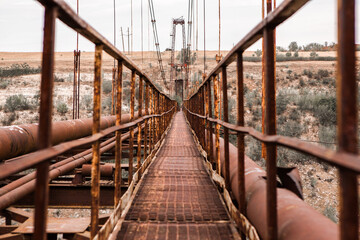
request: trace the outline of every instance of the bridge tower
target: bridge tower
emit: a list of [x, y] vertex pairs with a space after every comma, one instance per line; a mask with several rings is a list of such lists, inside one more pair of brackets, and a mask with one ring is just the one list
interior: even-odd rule
[[[173, 89], [172, 94], [175, 95], [179, 92], [174, 90], [180, 88], [175, 86], [175, 81], [180, 80], [176, 78], [178, 77], [178, 71], [182, 71], [185, 70], [185, 85], [187, 82], [188, 78], [186, 69], [188, 64], [187, 63], [186, 45], [185, 28], [185, 21], [183, 17], [179, 17], [181, 18], [174, 18], [172, 21], [172, 31], [170, 35], [171, 37], [171, 55], [170, 64], [171, 68], [170, 73], [170, 79], [171, 85]], [[180, 52], [180, 63], [175, 64], [175, 51], [176, 33], [176, 29], [177, 25], [181, 25], [182, 27], [182, 34], [183, 44], [182, 48]], [[184, 84], [182, 79], [181, 81], [178, 81], [177, 85], [180, 83]], [[184, 86], [180, 87], [183, 91], [184, 87]], [[183, 98], [182, 94], [181, 94], [180, 98]]]

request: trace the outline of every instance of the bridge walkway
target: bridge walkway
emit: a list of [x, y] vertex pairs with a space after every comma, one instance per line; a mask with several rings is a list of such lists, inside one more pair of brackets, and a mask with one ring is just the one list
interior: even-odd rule
[[118, 234], [117, 239], [236, 239], [238, 235], [234, 227], [222, 202], [215, 186], [208, 175], [202, 162], [203, 160], [197, 148], [184, 116], [182, 112], [177, 113], [163, 145], [159, 151], [156, 158], [150, 167], [142, 182], [122, 225], [120, 232]]

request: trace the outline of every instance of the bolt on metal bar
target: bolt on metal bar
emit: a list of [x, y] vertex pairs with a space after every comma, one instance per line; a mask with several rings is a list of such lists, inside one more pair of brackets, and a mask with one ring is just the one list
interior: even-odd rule
[[[98, 140], [92, 144], [93, 154], [92, 160], [91, 177], [91, 233], [91, 240], [95, 237], [98, 231], [99, 219], [99, 211], [100, 189], [100, 141]], [[102, 57], [103, 45], [95, 45], [95, 59], [94, 86], [93, 118], [92, 135], [96, 134], [100, 132], [101, 103], [101, 81]]]
[[[220, 154], [220, 125], [216, 123], [215, 126], [215, 136], [216, 160], [215, 158], [216, 164], [217, 173], [221, 175], [221, 171]], [[220, 102], [219, 95], [219, 84], [218, 77], [216, 74], [213, 78], [214, 88], [214, 114], [215, 119], [219, 119], [220, 118], [219, 113], [219, 100]]]
[[[357, 130], [358, 119], [357, 98], [356, 63], [355, 50], [355, 0], [338, 0], [338, 53], [337, 76], [337, 109], [338, 135], [337, 133], [339, 151], [355, 154], [358, 154], [357, 145], [358, 147]], [[340, 202], [340, 235], [342, 240], [355, 240], [359, 239], [359, 221], [358, 216], [359, 212], [358, 197], [358, 185], [357, 174], [352, 171], [339, 168]]]
[[[122, 151], [121, 130], [117, 130], [115, 134], [116, 139], [115, 156], [115, 175], [114, 180], [115, 184], [114, 205], [115, 209], [119, 203], [121, 196], [121, 190], [122, 174], [121, 165]], [[122, 79], [123, 65], [121, 60], [118, 61], [117, 78], [117, 82], [116, 87], [117, 85], [116, 98], [117, 96], [116, 105], [116, 125], [119, 126], [121, 125], [122, 103]]]
[[[38, 144], [38, 149], [44, 149], [51, 146], [52, 118], [53, 87], [54, 73], [54, 57], [55, 35], [55, 21], [57, 17], [57, 9], [54, 7], [45, 7], [44, 35], [43, 46], [42, 68], [40, 92], [41, 92], [40, 101], [40, 112], [38, 136], [39, 141]], [[34, 233], [33, 237], [40, 240], [47, 239], [46, 231], [47, 219], [47, 213], [49, 189], [49, 161], [45, 161], [37, 165], [36, 176], [35, 205], [35, 214]]]
[[[138, 143], [137, 154], [137, 170], [141, 169], [140, 168], [141, 166], [141, 154], [142, 140], [142, 136], [141, 131], [142, 133], [142, 129], [141, 127], [142, 123], [139, 123], [138, 126], [137, 145]], [[143, 102], [143, 78], [144, 77], [140, 76], [139, 81], [139, 89], [138, 108], [138, 114], [140, 118], [142, 116]], [[141, 172], [139, 170], [138, 174], [138, 178], [140, 181], [141, 176]]]
[[[129, 186], [132, 181], [133, 173], [133, 158], [134, 152], [133, 146], [134, 138], [134, 129], [132, 126], [130, 129], [129, 149], [129, 168], [128, 173], [129, 171], [128, 178], [128, 185], [129, 183]], [[131, 76], [131, 87], [130, 106], [130, 121], [133, 121], [134, 119], [135, 105], [135, 86], [136, 72], [134, 71], [132, 71]]]
[[[224, 127], [224, 136], [225, 164], [225, 184], [226, 188], [230, 190], [230, 180], [229, 151], [229, 132], [228, 128]], [[223, 121], [227, 122], [229, 121], [228, 110], [228, 105], [227, 84], [227, 70], [225, 65], [222, 69], [222, 82], [223, 88], [222, 86], [223, 94]]]
[[[245, 182], [245, 141], [243, 133], [237, 132], [238, 167], [238, 180], [239, 204], [239, 210], [241, 214], [246, 215], [246, 205]], [[243, 67], [243, 53], [240, 51], [237, 55], [236, 67], [237, 73], [237, 125], [244, 126], [244, 90]], [[246, 238], [243, 232], [240, 237], [245, 240]]]

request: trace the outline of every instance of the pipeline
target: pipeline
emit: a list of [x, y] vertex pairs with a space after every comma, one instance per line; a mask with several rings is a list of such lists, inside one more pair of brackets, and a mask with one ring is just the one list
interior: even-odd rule
[[[29, 124], [9, 126], [0, 128], [0, 161], [26, 154], [36, 150], [37, 149], [38, 135], [38, 123], [34, 124]], [[88, 118], [86, 119], [82, 119], [54, 122], [52, 126], [52, 145], [55, 145], [64, 142], [85, 137], [92, 134], [92, 130], [93, 118]], [[116, 121], [116, 116], [101, 117], [101, 130], [105, 129], [115, 125]], [[130, 114], [123, 114], [121, 123], [128, 123], [130, 120]], [[138, 114], [136, 114], [135, 119], [136, 119]]]
[[[24, 197], [35, 190], [36, 176], [36, 172], [33, 172], [7, 185], [0, 189], [0, 209], [3, 209], [10, 206], [10, 205]], [[92, 159], [92, 149], [88, 149], [72, 157], [67, 158], [60, 162], [54, 164], [50, 166], [49, 176], [49, 180], [52, 180], [71, 171]], [[100, 145], [100, 154], [109, 151], [115, 147], [114, 137], [107, 140]], [[121, 140], [124, 141], [130, 137], [129, 131], [128, 133], [122, 134]], [[139, 129], [134, 129], [135, 134]]]
[[[319, 213], [314, 209], [303, 201], [295, 193], [283, 188], [277, 188], [278, 237], [278, 239], [306, 240], [330, 240], [339, 238], [339, 230], [337, 225], [326, 217]], [[266, 172], [251, 159], [245, 156], [245, 180], [246, 202], [246, 215], [257, 230], [262, 239], [267, 239], [266, 208]], [[239, 204], [239, 195], [237, 170], [238, 166], [237, 157], [237, 149], [234, 145], [229, 144], [230, 180], [231, 191]], [[224, 166], [225, 158], [224, 140], [220, 137], [220, 151], [221, 165]], [[216, 156], [216, 147], [213, 150], [213, 160]], [[215, 134], [213, 137], [213, 146], [215, 146]], [[225, 169], [222, 167], [222, 174], [225, 175]]]

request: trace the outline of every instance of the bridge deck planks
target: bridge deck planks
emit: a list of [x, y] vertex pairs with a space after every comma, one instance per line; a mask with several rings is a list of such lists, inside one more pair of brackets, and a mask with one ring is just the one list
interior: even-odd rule
[[159, 152], [156, 159], [150, 167], [148, 172], [145, 176], [137, 194], [134, 199], [119, 233], [116, 239], [234, 239], [232, 231], [230, 219], [220, 198], [202, 163], [202, 158], [194, 142], [190, 131], [185, 121], [184, 115], [180, 112], [175, 117], [173, 125], [166, 138], [164, 143]]

